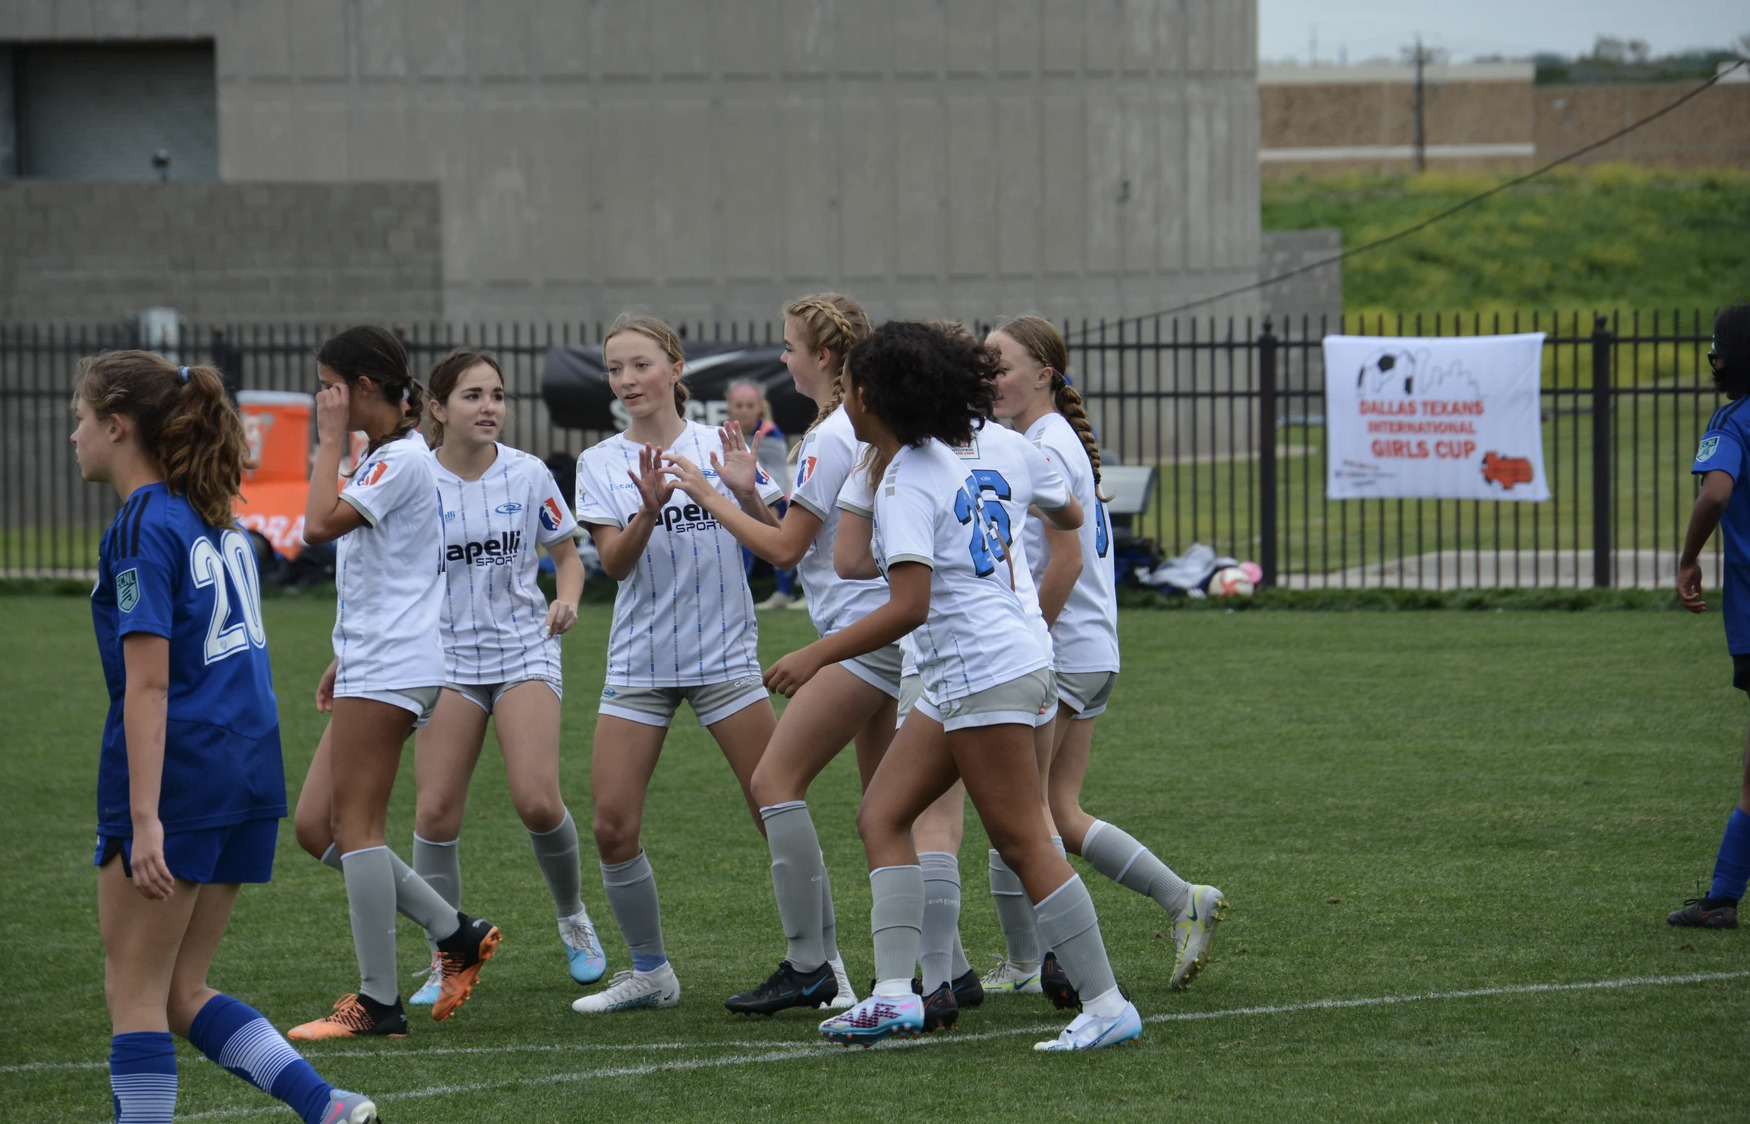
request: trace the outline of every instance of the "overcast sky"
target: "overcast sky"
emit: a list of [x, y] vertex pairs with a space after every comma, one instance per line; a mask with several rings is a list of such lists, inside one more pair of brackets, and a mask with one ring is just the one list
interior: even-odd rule
[[1750, 29], [1750, 4], [1742, 0], [1404, 0], [1259, 0], [1260, 61], [1308, 61], [1316, 30], [1318, 62], [1334, 63], [1344, 50], [1350, 63], [1381, 56], [1394, 57], [1420, 33], [1427, 44], [1448, 49], [1455, 60], [1495, 54], [1522, 58], [1543, 50], [1569, 55], [1589, 52], [1597, 35], [1645, 39], [1655, 55], [1696, 47], [1725, 47]]

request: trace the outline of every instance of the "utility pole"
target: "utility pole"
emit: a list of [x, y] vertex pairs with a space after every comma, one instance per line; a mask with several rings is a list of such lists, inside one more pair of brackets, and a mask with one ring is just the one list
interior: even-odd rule
[[1414, 103], [1414, 138], [1415, 166], [1418, 173], [1424, 172], [1426, 167], [1425, 96], [1424, 71], [1427, 53], [1418, 34], [1414, 54], [1415, 76]]

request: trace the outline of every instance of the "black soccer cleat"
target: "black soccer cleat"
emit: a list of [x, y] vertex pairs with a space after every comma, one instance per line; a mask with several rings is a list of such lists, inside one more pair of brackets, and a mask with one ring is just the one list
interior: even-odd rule
[[1047, 951], [1042, 962], [1040, 972], [1041, 989], [1056, 1009], [1081, 1011], [1083, 1004], [1076, 988], [1072, 985], [1054, 953]]
[[952, 990], [958, 1007], [965, 1009], [979, 1006], [983, 1003], [985, 995], [981, 980], [976, 970], [969, 968], [966, 972], [952, 981]]
[[1737, 912], [1737, 902], [1730, 899], [1706, 897], [1686, 900], [1683, 908], [1667, 914], [1667, 921], [1670, 926], [1724, 929], [1734, 929], [1738, 927]]
[[834, 999], [839, 991], [831, 963], [824, 963], [812, 972], [800, 973], [786, 958], [764, 983], [753, 989], [730, 997], [724, 1001], [725, 1008], [736, 1013], [769, 1015], [791, 1007], [815, 1008]]
[[923, 1029], [925, 1033], [954, 1028], [957, 1024], [959, 1009], [951, 984], [943, 984], [924, 999]]

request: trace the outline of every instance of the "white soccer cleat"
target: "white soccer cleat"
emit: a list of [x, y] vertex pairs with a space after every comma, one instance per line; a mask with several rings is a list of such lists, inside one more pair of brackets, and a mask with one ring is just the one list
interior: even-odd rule
[[425, 970], [425, 982], [407, 1001], [407, 1005], [412, 1006], [420, 1005], [427, 1006], [435, 1005], [441, 990], [442, 972], [441, 963], [438, 956], [434, 950], [431, 966]]
[[601, 1013], [646, 1008], [671, 1008], [677, 1006], [680, 996], [680, 987], [671, 965], [667, 962], [652, 972], [622, 971], [613, 977], [608, 988], [601, 992], [579, 998], [572, 1003], [573, 1010], [582, 1013]]
[[822, 1022], [819, 1029], [824, 1038], [844, 1046], [861, 1045], [867, 1048], [889, 1037], [900, 1036], [919, 1037], [924, 1031], [924, 1008], [922, 998], [913, 994], [897, 997], [870, 996], [851, 1008]]
[[1004, 957], [998, 957], [996, 966], [982, 977], [980, 982], [986, 994], [1043, 994], [1040, 976], [1040, 965], [1034, 965], [1030, 968], [1021, 967]]
[[826, 1003], [820, 1004], [818, 1009], [847, 1009], [855, 1005], [858, 1001], [841, 956], [836, 956], [827, 962], [832, 968], [838, 991], [834, 998]]
[[1181, 914], [1175, 915], [1172, 930], [1177, 953], [1169, 985], [1174, 990], [1184, 990], [1190, 986], [1209, 962], [1215, 927], [1228, 916], [1229, 905], [1218, 888], [1205, 885], [1192, 885], [1189, 891]]
[[1084, 1012], [1076, 1017], [1056, 1039], [1035, 1043], [1034, 1051], [1063, 1052], [1097, 1049], [1116, 1045], [1139, 1038], [1142, 1030], [1140, 1015], [1133, 1003], [1126, 1001], [1123, 1009], [1116, 1017], [1102, 1018]]
[[771, 596], [755, 604], [754, 608], [759, 611], [783, 610], [790, 606], [792, 599], [790, 595], [780, 592], [774, 592]]

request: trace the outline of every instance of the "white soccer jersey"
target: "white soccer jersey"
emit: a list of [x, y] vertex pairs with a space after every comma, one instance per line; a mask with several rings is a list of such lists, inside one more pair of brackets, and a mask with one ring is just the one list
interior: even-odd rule
[[446, 549], [445, 590], [441, 619], [447, 682], [458, 684], [495, 684], [526, 678], [561, 679], [560, 641], [545, 634], [546, 599], [536, 580], [539, 566], [536, 543], [548, 546], [572, 541], [577, 525], [546, 464], [530, 454], [498, 443], [495, 461], [479, 478], [469, 481], [447, 470], [435, 456], [432, 469], [443, 510]]
[[[724, 682], [760, 672], [757, 653], [757, 626], [738, 541], [678, 488], [665, 506], [639, 562], [618, 589], [609, 644], [606, 682], [618, 686], [683, 686]], [[578, 523], [625, 527], [643, 505], [639, 490], [627, 473], [637, 474], [640, 445], [618, 434], [583, 452], [578, 460], [576, 510]], [[692, 421], [666, 451], [688, 458], [716, 481], [709, 454], [723, 452], [716, 429]], [[770, 504], [783, 497], [781, 488], [762, 472], [758, 476], [760, 497]], [[727, 497], [731, 493], [718, 481], [718, 489]]]
[[819, 635], [823, 637], [856, 622], [888, 601], [885, 584], [879, 580], [849, 581], [837, 577], [833, 557], [840, 512], [836, 501], [867, 447], [858, 442], [847, 414], [841, 406], [804, 436], [799, 447], [791, 500], [823, 521], [797, 568], [804, 587], [809, 611]]
[[[873, 496], [873, 550], [882, 571], [901, 562], [920, 562], [932, 568], [929, 618], [909, 636], [925, 691], [934, 703], [961, 698], [1050, 666], [1050, 655], [1034, 637], [1021, 602], [1011, 587], [1003, 546], [996, 536], [995, 520], [980, 498], [980, 487], [967, 465], [947, 446], [933, 439], [915, 447], [903, 447], [889, 466]], [[852, 488], [842, 502], [853, 512], [860, 497]]]
[[[1046, 451], [1068, 479], [1072, 491], [1086, 514], [1078, 532], [1083, 556], [1083, 568], [1052, 631], [1056, 671], [1072, 673], [1115, 671], [1120, 670], [1114, 566], [1111, 557], [1112, 536], [1109, 515], [1097, 496], [1092, 467], [1081, 440], [1071, 423], [1057, 411], [1048, 412], [1026, 431], [1026, 438]], [[1047, 555], [1042, 527], [1028, 526], [1023, 535], [1035, 576], [1042, 575]]]
[[367, 523], [338, 539], [336, 563], [337, 611], [332, 644], [338, 664], [335, 686], [338, 695], [442, 685], [445, 669], [440, 633], [444, 562], [443, 520], [432, 469], [436, 462], [418, 432], [387, 443], [364, 458], [340, 495], [363, 515]]

